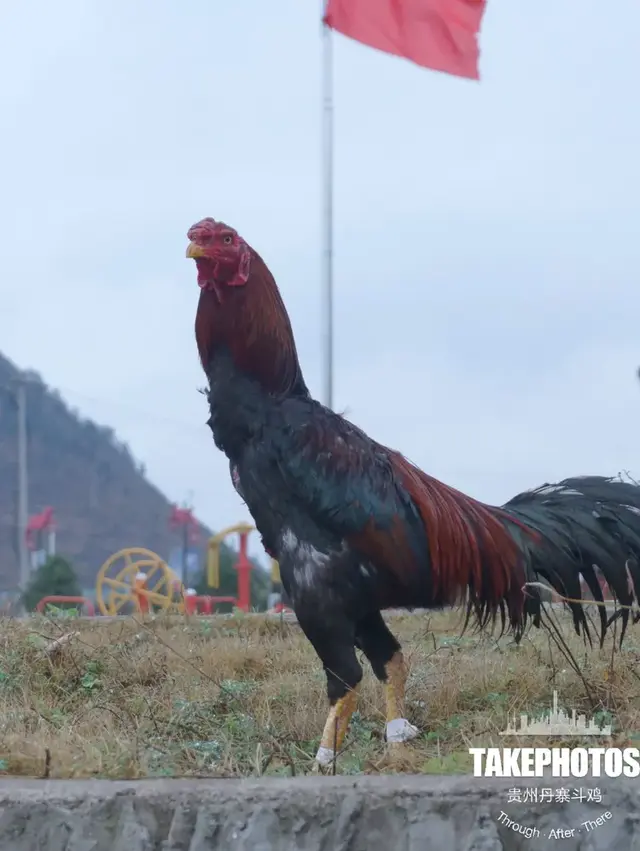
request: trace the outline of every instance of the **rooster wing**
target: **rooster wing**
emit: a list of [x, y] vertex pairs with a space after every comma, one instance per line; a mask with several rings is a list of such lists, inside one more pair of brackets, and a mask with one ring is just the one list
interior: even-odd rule
[[[284, 530], [292, 530], [298, 540], [304, 539], [318, 551], [337, 552], [344, 544], [364, 562], [369, 563], [421, 597], [429, 593], [430, 583], [426, 581], [430, 563], [429, 540], [419, 508], [398, 474], [396, 459], [401, 456], [374, 441], [353, 424], [313, 400], [289, 399], [282, 402], [277, 422], [246, 450], [240, 465], [240, 475], [252, 515], [264, 538], [281, 540]], [[411, 605], [426, 605], [431, 600], [423, 599], [418, 603], [414, 598]]]

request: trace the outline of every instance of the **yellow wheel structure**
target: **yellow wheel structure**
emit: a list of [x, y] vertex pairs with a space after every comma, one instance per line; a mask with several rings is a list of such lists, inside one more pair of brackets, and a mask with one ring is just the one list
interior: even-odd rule
[[[98, 607], [102, 614], [111, 616], [122, 614], [127, 604], [132, 604], [134, 611], [139, 611], [138, 597], [145, 597], [150, 607], [158, 607], [165, 610], [172, 608], [180, 610], [184, 607], [183, 597], [181, 593], [179, 601], [175, 602], [175, 586], [179, 580], [162, 558], [152, 551], [142, 548], [125, 548], [112, 555], [102, 566], [97, 576], [96, 599]], [[136, 578], [139, 573], [147, 574], [143, 586], [137, 583]]]

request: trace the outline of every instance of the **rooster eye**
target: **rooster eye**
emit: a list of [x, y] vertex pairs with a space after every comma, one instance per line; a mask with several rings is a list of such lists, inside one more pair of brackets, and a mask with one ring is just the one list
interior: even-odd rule
[[223, 239], [223, 243], [227, 245], [230, 245], [232, 242], [232, 238], [230, 235], [226, 235]]

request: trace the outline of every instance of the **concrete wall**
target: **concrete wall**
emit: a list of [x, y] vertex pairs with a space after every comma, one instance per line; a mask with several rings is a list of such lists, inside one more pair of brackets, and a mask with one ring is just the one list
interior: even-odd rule
[[[580, 786], [601, 786], [603, 803], [565, 803], [507, 804], [507, 789], [512, 786], [533, 786], [535, 782], [499, 782], [468, 778], [397, 776], [393, 777], [311, 778], [263, 781], [193, 781], [149, 780], [140, 782], [0, 780], [0, 851], [223, 851], [439, 851], [538, 851], [542, 849], [640, 851], [640, 794], [637, 781], [580, 781]], [[505, 821], [502, 810], [513, 823], [539, 831], [539, 836], [528, 838]], [[550, 833], [561, 828], [575, 833], [566, 839]], [[595, 825], [590, 830], [580, 825], [589, 820]]]

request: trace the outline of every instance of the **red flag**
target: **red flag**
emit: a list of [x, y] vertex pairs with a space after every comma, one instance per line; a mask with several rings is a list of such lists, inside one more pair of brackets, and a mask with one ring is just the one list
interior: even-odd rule
[[478, 62], [479, 58], [478, 36], [487, 0], [328, 0], [324, 21], [328, 26], [350, 38], [388, 53], [405, 58], [421, 66], [453, 75], [479, 80]]

